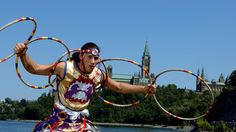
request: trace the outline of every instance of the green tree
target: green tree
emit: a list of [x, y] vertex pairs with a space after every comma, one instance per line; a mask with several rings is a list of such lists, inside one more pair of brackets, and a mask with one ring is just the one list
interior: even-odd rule
[[212, 125], [208, 123], [208, 121], [204, 119], [198, 119], [196, 123], [196, 128], [197, 126], [198, 130], [203, 131], [214, 131], [214, 126], [212, 126]]
[[24, 116], [25, 119], [30, 120], [38, 120], [42, 118], [42, 110], [41, 112], [42, 107], [37, 103], [35, 101], [28, 103], [28, 104], [25, 109]]
[[234, 70], [229, 77], [229, 80], [228, 81], [230, 86], [235, 87], [236, 87], [236, 70]]
[[11, 103], [13, 102], [11, 98], [7, 97], [6, 99], [5, 97], [5, 103], [9, 104], [13, 104]]
[[20, 102], [20, 106], [24, 107], [27, 106], [27, 100], [25, 99], [21, 99]]
[[40, 118], [48, 117], [46, 116], [50, 115], [53, 107], [53, 97], [49, 94], [51, 93], [45, 94], [47, 93], [43, 93], [37, 100], [37, 103], [40, 105], [41, 109], [42, 117]]
[[221, 121], [216, 125], [214, 130], [218, 132], [222, 131], [223, 132], [230, 132], [234, 131], [232, 130], [227, 126], [226, 122], [222, 121]]

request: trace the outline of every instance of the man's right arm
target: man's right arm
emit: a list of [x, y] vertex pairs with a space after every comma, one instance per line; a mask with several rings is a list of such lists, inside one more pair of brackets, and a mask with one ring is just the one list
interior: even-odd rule
[[[53, 64], [43, 65], [39, 64], [35, 62], [28, 56], [27, 51], [27, 47], [26, 45], [22, 43], [18, 43], [18, 45], [17, 43], [14, 49], [15, 53], [19, 56], [25, 69], [29, 72], [33, 74], [42, 75], [49, 75], [52, 70], [54, 66], [54, 62]], [[62, 63], [57, 64], [56, 69], [55, 68], [54, 74], [59, 76], [62, 77], [64, 73], [63, 72], [64, 66], [65, 68], [65, 63], [61, 62]]]

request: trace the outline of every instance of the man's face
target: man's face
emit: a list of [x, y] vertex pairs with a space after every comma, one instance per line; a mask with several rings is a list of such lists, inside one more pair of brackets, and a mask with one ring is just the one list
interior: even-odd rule
[[83, 69], [85, 73], [91, 73], [95, 67], [97, 63], [98, 63], [100, 59], [99, 56], [94, 55], [90, 53], [85, 53], [79, 57], [82, 57], [80, 58], [83, 64], [84, 68]]

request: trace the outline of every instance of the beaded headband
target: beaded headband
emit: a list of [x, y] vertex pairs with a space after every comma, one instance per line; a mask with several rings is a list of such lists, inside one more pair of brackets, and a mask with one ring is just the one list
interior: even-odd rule
[[80, 52], [83, 53], [91, 53], [92, 55], [99, 56], [99, 51], [97, 49], [93, 48], [91, 49], [85, 49]]

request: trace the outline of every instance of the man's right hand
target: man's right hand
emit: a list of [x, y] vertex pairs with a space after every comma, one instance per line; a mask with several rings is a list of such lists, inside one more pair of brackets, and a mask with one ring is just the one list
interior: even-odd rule
[[14, 50], [18, 57], [19, 56], [25, 55], [28, 48], [27, 47], [24, 43], [17, 43], [14, 49]]

